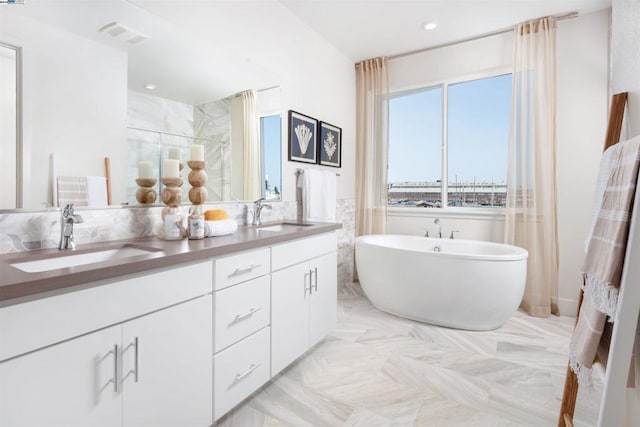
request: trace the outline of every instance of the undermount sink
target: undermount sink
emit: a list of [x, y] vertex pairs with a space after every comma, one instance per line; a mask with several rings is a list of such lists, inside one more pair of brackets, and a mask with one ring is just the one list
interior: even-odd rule
[[268, 226], [263, 226], [257, 229], [260, 232], [266, 231], [267, 232], [276, 232], [291, 231], [295, 231], [314, 224], [300, 223], [286, 222], [282, 223]]
[[31, 273], [42, 272], [103, 262], [151, 254], [160, 251], [157, 249], [146, 249], [134, 246], [125, 245], [117, 248], [112, 247], [90, 252], [76, 253], [78, 252], [61, 252], [51, 257], [28, 261], [19, 261], [9, 264], [12, 266], [25, 272]]

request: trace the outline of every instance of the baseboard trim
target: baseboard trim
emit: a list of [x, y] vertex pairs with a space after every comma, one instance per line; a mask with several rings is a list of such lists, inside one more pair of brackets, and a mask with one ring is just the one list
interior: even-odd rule
[[578, 306], [578, 302], [577, 300], [558, 298], [558, 308], [561, 316], [575, 317], [577, 312]]

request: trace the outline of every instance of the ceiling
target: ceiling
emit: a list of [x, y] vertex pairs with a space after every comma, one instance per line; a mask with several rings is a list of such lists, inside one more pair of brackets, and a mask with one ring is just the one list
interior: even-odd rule
[[[129, 88], [144, 92], [148, 83], [156, 84], [155, 95], [194, 105], [221, 98], [248, 88], [262, 88], [277, 85], [281, 77], [224, 46], [226, 40], [220, 36], [231, 23], [221, 22], [227, 17], [241, 16], [250, 7], [255, 14], [270, 8], [256, 8], [257, 4], [290, 11], [354, 62], [379, 56], [389, 56], [458, 41], [510, 27], [519, 22], [541, 16], [565, 14], [571, 12], [587, 13], [610, 7], [611, 0], [343, 0], [279, 0], [193, 0], [189, 2], [181, 0], [30, 0], [23, 5], [6, 10], [83, 36], [127, 52]], [[147, 41], [133, 45], [116, 40], [97, 30], [110, 22], [119, 22], [150, 37]], [[433, 31], [421, 30], [421, 23], [435, 21], [440, 25]], [[204, 14], [207, 25], [194, 28], [198, 21], [193, 14]]]
[[[402, 0], [281, 0], [282, 4], [354, 62], [381, 56], [390, 56], [459, 41], [511, 27], [520, 22], [539, 17], [577, 12], [584, 14], [611, 7], [611, 0]], [[421, 23], [436, 21], [439, 27], [430, 31], [422, 30]]]

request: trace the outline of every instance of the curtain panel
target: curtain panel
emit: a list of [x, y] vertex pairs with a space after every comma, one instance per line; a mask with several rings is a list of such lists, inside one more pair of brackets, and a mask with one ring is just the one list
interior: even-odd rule
[[505, 243], [523, 247], [529, 252], [526, 284], [522, 306], [532, 316], [545, 317], [558, 312], [558, 257], [556, 179], [556, 21], [553, 16], [517, 25], [514, 51], [513, 92], [511, 119], [511, 130], [508, 160], [506, 216], [505, 225]]
[[241, 93], [243, 109], [243, 172], [244, 170], [243, 192], [245, 200], [256, 200], [261, 198], [262, 193], [261, 154], [261, 150], [259, 138], [259, 120], [257, 110], [257, 94], [255, 90], [248, 90]]
[[387, 177], [388, 155], [389, 115], [389, 91], [388, 58], [376, 58], [356, 63], [356, 83], [357, 87], [356, 122], [356, 236], [362, 235], [386, 233], [387, 229]]

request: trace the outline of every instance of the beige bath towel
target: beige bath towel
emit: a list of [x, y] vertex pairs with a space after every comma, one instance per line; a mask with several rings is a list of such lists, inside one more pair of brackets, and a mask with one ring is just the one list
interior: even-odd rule
[[[619, 143], [610, 148], [613, 152], [607, 156], [611, 161], [607, 184], [595, 222], [582, 269], [585, 274], [584, 299], [580, 309], [579, 318], [570, 343], [570, 364], [577, 376], [580, 385], [591, 386], [591, 368], [601, 340], [607, 316], [611, 323], [615, 319], [620, 282], [629, 228], [630, 217], [634, 199], [640, 161], [640, 136], [631, 140]], [[603, 346], [609, 345], [604, 341]]]

